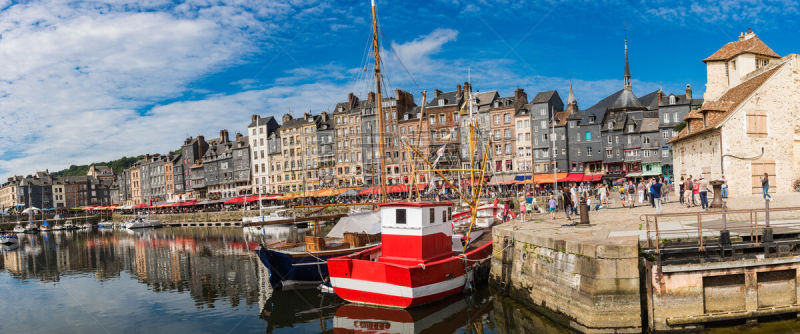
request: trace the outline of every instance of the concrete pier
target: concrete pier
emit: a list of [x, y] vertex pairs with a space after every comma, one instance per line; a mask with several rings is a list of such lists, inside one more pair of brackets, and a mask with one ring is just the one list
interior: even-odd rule
[[531, 310], [540, 311], [575, 330], [585, 333], [619, 333], [668, 332], [703, 329], [706, 325], [726, 321], [757, 322], [761, 317], [800, 314], [800, 292], [797, 285], [800, 274], [800, 208], [772, 208], [767, 216], [756, 200], [754, 206], [727, 211], [724, 219], [719, 211], [697, 212], [678, 211], [675, 215], [639, 216], [653, 213], [646, 208], [609, 210], [588, 226], [573, 226], [541, 216], [538, 220], [498, 225], [493, 230], [494, 252], [491, 271], [491, 283]]

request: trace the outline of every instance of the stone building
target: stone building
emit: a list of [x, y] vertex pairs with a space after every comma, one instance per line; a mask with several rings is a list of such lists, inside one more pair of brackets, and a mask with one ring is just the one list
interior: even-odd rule
[[[455, 91], [443, 92], [438, 89], [434, 91], [433, 97], [427, 105], [423, 119], [424, 132], [421, 132], [422, 138], [428, 144], [422, 148], [421, 153], [434, 161], [443, 147], [442, 156], [438, 159], [437, 168], [446, 169], [460, 168], [461, 164], [460, 150], [461, 146], [461, 137], [459, 124], [461, 115], [459, 111], [463, 108], [464, 94], [461, 84], [457, 86]], [[419, 123], [415, 123], [408, 129], [417, 129]]]
[[[522, 180], [526, 179], [525, 176], [531, 175], [533, 166], [532, 140], [531, 133], [531, 118], [530, 111], [527, 105], [518, 109], [514, 117], [516, 138], [515, 147], [516, 145], [515, 163], [514, 164], [518, 180]], [[521, 174], [523, 177], [519, 177]]]
[[[313, 167], [318, 177], [318, 189], [329, 189], [336, 186], [336, 159], [334, 123], [334, 117], [326, 112], [321, 112], [319, 116], [315, 116], [316, 128], [316, 139], [317, 147], [313, 149], [317, 152]], [[356, 158], [359, 164], [361, 158], [360, 143], [360, 135], [356, 140], [355, 146], [359, 147], [356, 156], [350, 158]], [[360, 124], [350, 128], [360, 130]]]
[[15, 207], [22, 204], [23, 200], [19, 195], [18, 190], [19, 184], [23, 178], [22, 176], [14, 176], [9, 178], [8, 178], [7, 182], [3, 183], [0, 187], [0, 210], [2, 210]]
[[[362, 160], [363, 156], [362, 139], [362, 127], [360, 106], [361, 102], [353, 93], [349, 93], [347, 102], [338, 103], [333, 113], [334, 125], [334, 140], [335, 144], [321, 143], [320, 152], [324, 149], [326, 155], [330, 154], [334, 155], [335, 162], [333, 166], [336, 186], [343, 187], [363, 184], [363, 169]], [[330, 148], [331, 152], [326, 152]]]
[[[401, 166], [407, 159], [407, 153], [405, 147], [400, 141], [399, 122], [402, 116], [414, 108], [416, 105], [412, 94], [395, 88], [393, 96], [382, 98], [382, 110], [384, 118], [383, 124], [384, 128], [384, 146], [381, 152], [385, 154], [385, 168], [387, 185], [403, 183], [403, 178], [408, 175], [401, 172]], [[380, 164], [379, 157], [376, 163]], [[379, 178], [376, 185], [380, 183]], [[378, 138], [375, 139], [379, 143]]]
[[54, 178], [52, 185], [52, 198], [53, 208], [57, 209], [66, 207], [65, 188], [65, 183], [63, 179], [59, 178]]
[[[557, 91], [553, 90], [539, 93], [532, 99], [529, 107], [531, 115], [531, 129], [534, 173], [543, 173], [552, 172], [553, 165], [552, 152], [554, 149], [552, 140], [558, 140], [559, 136], [553, 136], [554, 129], [550, 125], [554, 125], [551, 121], [557, 112], [564, 110], [564, 105]], [[567, 166], [557, 166], [561, 171]]]
[[[411, 144], [425, 157], [430, 157], [430, 137], [425, 134], [429, 134], [429, 122], [425, 122], [425, 116], [421, 114], [422, 110], [422, 106], [418, 106], [402, 115], [398, 124], [401, 140], [404, 140]], [[403, 182], [410, 184], [412, 180], [412, 166], [415, 170], [421, 170], [428, 169], [425, 164], [411, 149], [407, 149], [409, 158], [401, 162], [401, 171], [409, 177], [403, 177]], [[425, 183], [429, 178], [430, 173], [423, 173], [421, 172], [417, 174], [417, 183]]]
[[248, 127], [248, 135], [250, 142], [249, 146], [252, 153], [251, 159], [249, 159], [251, 165], [252, 181], [252, 193], [259, 193], [258, 188], [261, 187], [261, 193], [266, 193], [270, 192], [268, 183], [271, 178], [271, 171], [270, 167], [272, 163], [268, 147], [269, 139], [277, 130], [280, 126], [276, 120], [271, 116], [263, 117], [259, 115], [251, 115], [251, 122]]
[[[467, 82], [464, 85], [463, 92], [467, 100], [465, 108], [462, 108], [459, 125], [460, 138], [460, 142], [464, 144], [460, 148], [462, 168], [470, 168], [470, 158], [473, 154], [478, 161], [483, 157], [485, 144], [492, 136], [492, 123], [490, 115], [490, 111], [500, 97], [498, 91], [481, 92], [477, 91], [473, 92], [471, 84]], [[475, 146], [474, 150], [470, 150], [470, 134], [469, 125], [473, 119], [477, 121], [478, 126], [474, 130]], [[493, 161], [494, 149], [490, 149], [487, 155], [489, 162]], [[496, 166], [491, 166], [488, 168], [493, 168]]]
[[114, 173], [112, 168], [107, 166], [103, 166], [91, 165], [87, 172], [87, 176], [91, 176], [100, 179], [110, 180], [113, 181], [116, 177]]
[[202, 166], [204, 177], [204, 184], [207, 190], [207, 199], [227, 199], [250, 192], [250, 155], [248, 138], [239, 133], [236, 134], [235, 141], [231, 141], [227, 130], [220, 130], [220, 137], [209, 141], [209, 146], [202, 159]]
[[673, 176], [673, 164], [674, 152], [672, 149], [672, 145], [668, 143], [677, 133], [675, 128], [688, 114], [692, 110], [700, 107], [703, 101], [702, 99], [693, 99], [691, 86], [687, 84], [685, 94], [678, 95], [674, 94], [665, 95], [659, 102], [658, 112], [659, 110], [660, 147], [661, 173], [666, 176]]
[[516, 153], [516, 144], [514, 116], [518, 110], [527, 104], [527, 98], [521, 89], [515, 90], [515, 97], [506, 97], [495, 99], [489, 112], [491, 122], [492, 156], [491, 165], [494, 176], [491, 182], [508, 182], [513, 181], [515, 171], [514, 164], [514, 160]]
[[270, 134], [267, 140], [267, 153], [269, 157], [269, 165], [265, 166], [269, 169], [269, 176], [266, 181], [266, 191], [262, 188], [262, 193], [268, 192], [271, 193], [279, 193], [278, 183], [283, 179], [281, 158], [282, 156], [280, 129], [278, 128]]
[[[314, 181], [307, 172], [304, 162], [308, 159], [310, 163], [312, 158], [311, 153], [312, 149], [316, 150], [316, 124], [313, 117], [310, 113], [305, 113], [303, 117], [299, 118], [294, 118], [289, 114], [284, 114], [279, 132], [281, 140], [282, 155], [276, 156], [276, 164], [282, 164], [281, 169], [283, 173], [282, 178], [278, 177], [276, 184], [278, 192], [295, 192], [307, 190], [313, 190], [313, 187], [308, 187], [308, 182]], [[314, 142], [312, 146], [312, 139]]]
[[686, 126], [671, 141], [676, 161], [674, 165], [675, 175], [696, 178], [701, 174], [712, 180], [720, 179], [724, 175], [728, 183], [729, 196], [761, 193], [761, 179], [765, 173], [769, 176], [771, 192], [787, 192], [794, 191], [793, 183], [800, 178], [800, 102], [800, 56], [793, 54], [781, 58], [753, 33], [749, 31], [740, 35], [739, 40], [727, 44], [705, 60], [708, 80], [701, 109], [691, 111], [685, 118]]
[[[203, 135], [194, 138], [190, 137], [185, 140], [181, 148], [181, 161], [184, 185], [183, 187], [185, 192], [184, 198], [191, 199], [205, 198], [204, 174], [202, 168], [202, 158], [208, 148], [208, 142], [207, 144]], [[195, 172], [201, 175], [192, 174]]]
[[367, 101], [359, 101], [358, 107], [361, 117], [361, 139], [363, 178], [364, 185], [379, 185], [381, 172], [380, 163], [380, 152], [382, 151], [379, 146], [378, 134], [379, 132], [376, 114], [377, 110], [375, 103], [375, 94], [371, 92], [367, 94]]
[[253, 188], [251, 184], [252, 177], [251, 174], [251, 150], [249, 137], [237, 132], [234, 140], [231, 144], [233, 173], [233, 180], [236, 193], [241, 196], [252, 194]]

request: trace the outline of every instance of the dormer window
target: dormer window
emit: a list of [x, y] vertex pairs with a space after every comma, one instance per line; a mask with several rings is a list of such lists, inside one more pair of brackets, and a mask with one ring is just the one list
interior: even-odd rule
[[613, 129], [613, 122], [609, 122], [607, 125], [607, 127], [609, 130]]
[[592, 115], [593, 116], [589, 116], [589, 121], [590, 123], [594, 123], [596, 121], [596, 117]]
[[635, 127], [634, 126], [633, 124], [629, 124], [628, 127], [628, 132], [634, 132]]
[[438, 105], [440, 106], [444, 106], [445, 104], [445, 100], [443, 99], [439, 99], [438, 101]]
[[669, 104], [672, 105], [676, 103], [676, 97], [674, 95], [670, 95], [669, 98]]

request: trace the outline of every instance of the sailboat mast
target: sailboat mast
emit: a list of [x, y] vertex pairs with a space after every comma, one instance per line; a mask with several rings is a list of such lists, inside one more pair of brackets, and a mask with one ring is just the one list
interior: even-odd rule
[[386, 172], [384, 148], [385, 146], [383, 118], [381, 81], [379, 44], [378, 27], [375, 2], [376, 1], [372, 0], [371, 3], [373, 30], [373, 40], [375, 64], [374, 72], [376, 84], [376, 99], [379, 134], [379, 148], [380, 166], [381, 170], [379, 175], [381, 184], [381, 202], [386, 202]]

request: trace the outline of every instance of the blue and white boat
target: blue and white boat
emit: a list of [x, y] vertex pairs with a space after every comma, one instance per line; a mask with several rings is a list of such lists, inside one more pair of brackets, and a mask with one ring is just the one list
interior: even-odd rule
[[13, 228], [13, 232], [16, 233], [25, 233], [26, 231], [26, 230], [22, 225], [18, 224]]
[[[266, 245], [261, 245], [255, 250], [261, 261], [269, 271], [269, 281], [273, 289], [280, 289], [298, 285], [311, 284], [316, 285], [328, 279], [328, 273], [327, 260], [334, 257], [342, 256], [374, 247], [380, 244], [380, 219], [377, 212], [362, 212], [349, 215], [341, 219], [324, 238], [306, 237], [306, 243], [298, 243], [276, 242]], [[344, 233], [358, 235], [354, 238], [346, 238]], [[320, 244], [314, 244], [320, 242], [320, 239], [325, 240]]]
[[30, 221], [30, 223], [26, 226], [25, 231], [25, 233], [38, 233], [39, 231], [39, 229], [37, 225], [32, 221]]
[[113, 229], [114, 227], [114, 223], [112, 222], [104, 221], [106, 222], [102, 222], [98, 223], [98, 229]]
[[8, 234], [4, 234], [0, 235], [0, 244], [18, 244], [19, 242], [19, 237], [15, 234], [10, 233]]

